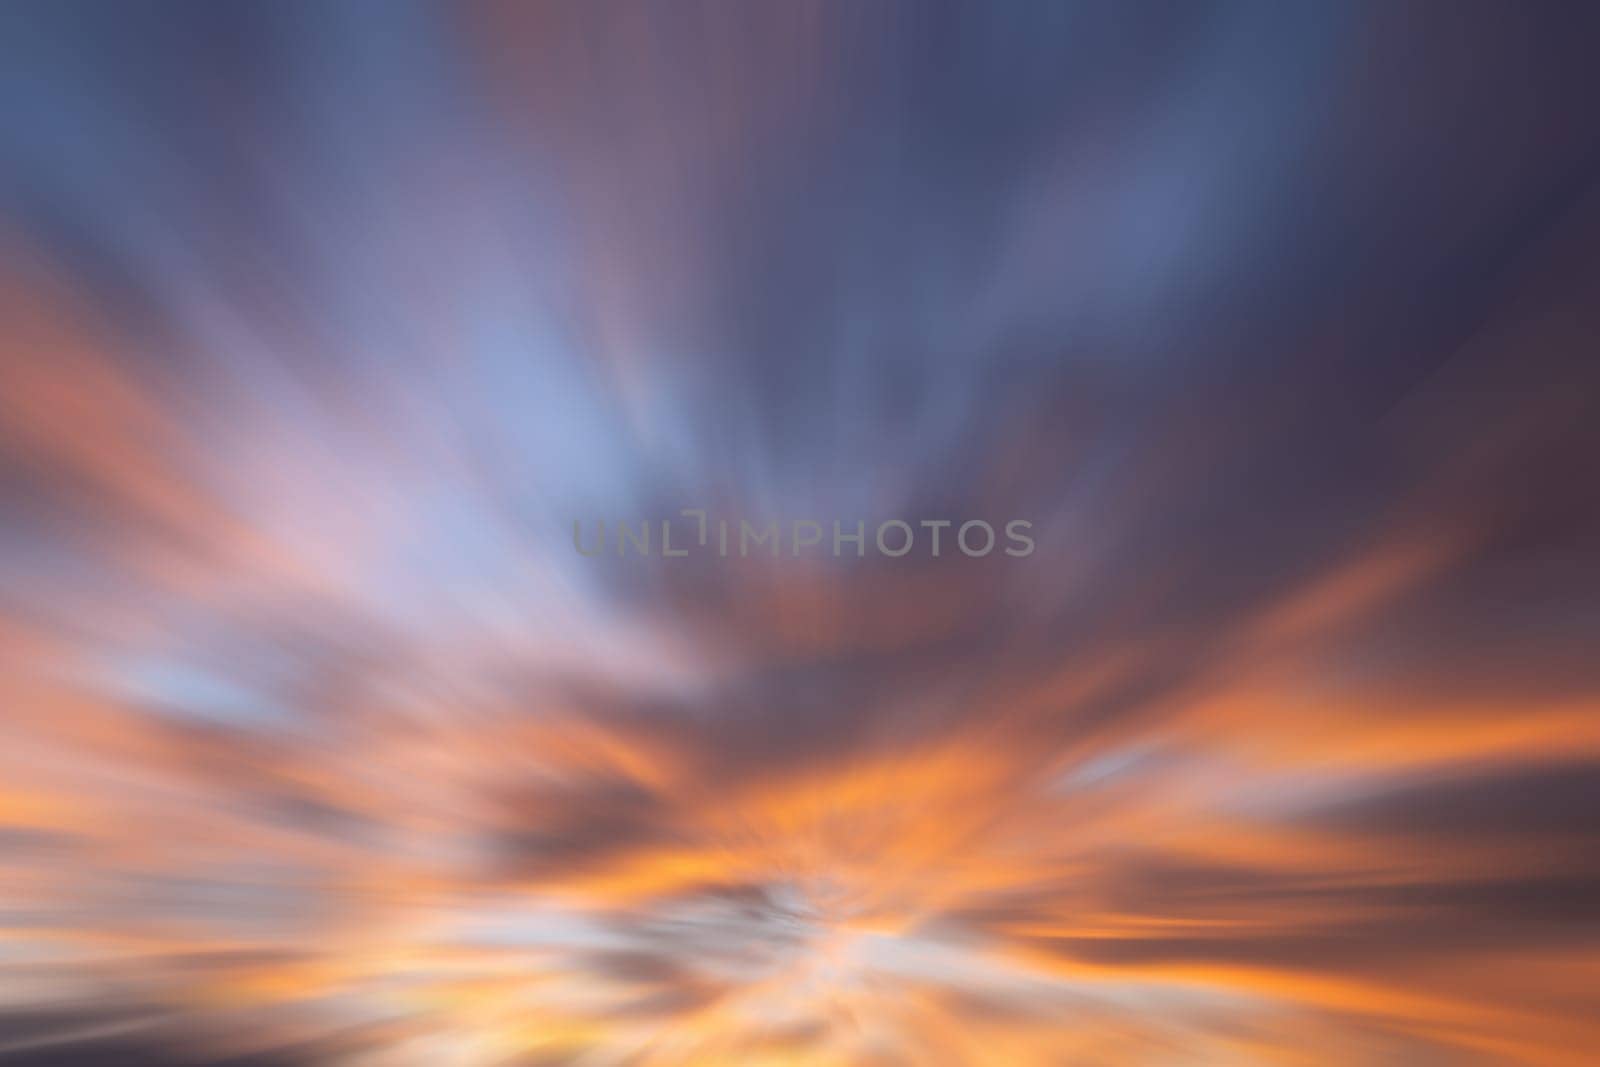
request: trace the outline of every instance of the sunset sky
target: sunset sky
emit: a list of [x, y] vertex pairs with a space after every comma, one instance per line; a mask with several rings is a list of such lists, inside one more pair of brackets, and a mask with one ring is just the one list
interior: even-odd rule
[[[1600, 5], [1429, 0], [1217, 3], [568, 0], [493, 2], [0, 2], [0, 1066], [23, 1067], [1578, 1067], [1600, 1061]], [[733, 522], [1029, 521], [1036, 551], [988, 554], [580, 555], [572, 524], [661, 521], [685, 509]]]

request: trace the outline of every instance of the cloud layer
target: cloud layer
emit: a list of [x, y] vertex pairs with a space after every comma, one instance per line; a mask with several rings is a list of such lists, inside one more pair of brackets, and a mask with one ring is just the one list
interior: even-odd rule
[[[1599, 1046], [1600, 502], [1593, 489], [1600, 448], [1600, 132], [1595, 13], [1536, 5], [1343, 5], [139, 4], [8, 4], [0, 25], [0, 1063], [407, 1065], [1584, 1064]], [[1039, 546], [1032, 556], [582, 557], [572, 522], [661, 520], [689, 507], [737, 521], [1027, 518]]]

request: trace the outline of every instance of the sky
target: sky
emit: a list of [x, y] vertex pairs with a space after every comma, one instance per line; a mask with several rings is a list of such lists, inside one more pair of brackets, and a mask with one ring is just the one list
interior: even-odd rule
[[[9, 1067], [1043, 1067], [1580, 1065], [1600, 1056], [1600, 91], [1600, 9], [1542, 2], [806, 3], [13, 0], [0, 6], [0, 1063]], [[688, 508], [716, 523], [865, 525], [865, 551], [580, 552], [573, 528], [672, 520]], [[887, 521], [1029, 522], [1031, 553], [875, 552], [871, 532]]]

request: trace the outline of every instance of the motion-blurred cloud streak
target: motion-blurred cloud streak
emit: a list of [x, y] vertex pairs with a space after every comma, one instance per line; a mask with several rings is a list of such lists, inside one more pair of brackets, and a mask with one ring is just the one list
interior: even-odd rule
[[[1583, 1064], [1595, 1058], [1600, 768], [1598, 497], [1600, 212], [1595, 13], [1551, 5], [674, 5], [670, 4], [9, 4], [0, 23], [0, 1063], [323, 1064]], [[676, 519], [685, 508], [732, 521], [1031, 520], [1036, 553], [645, 555], [576, 552], [572, 522]]]

